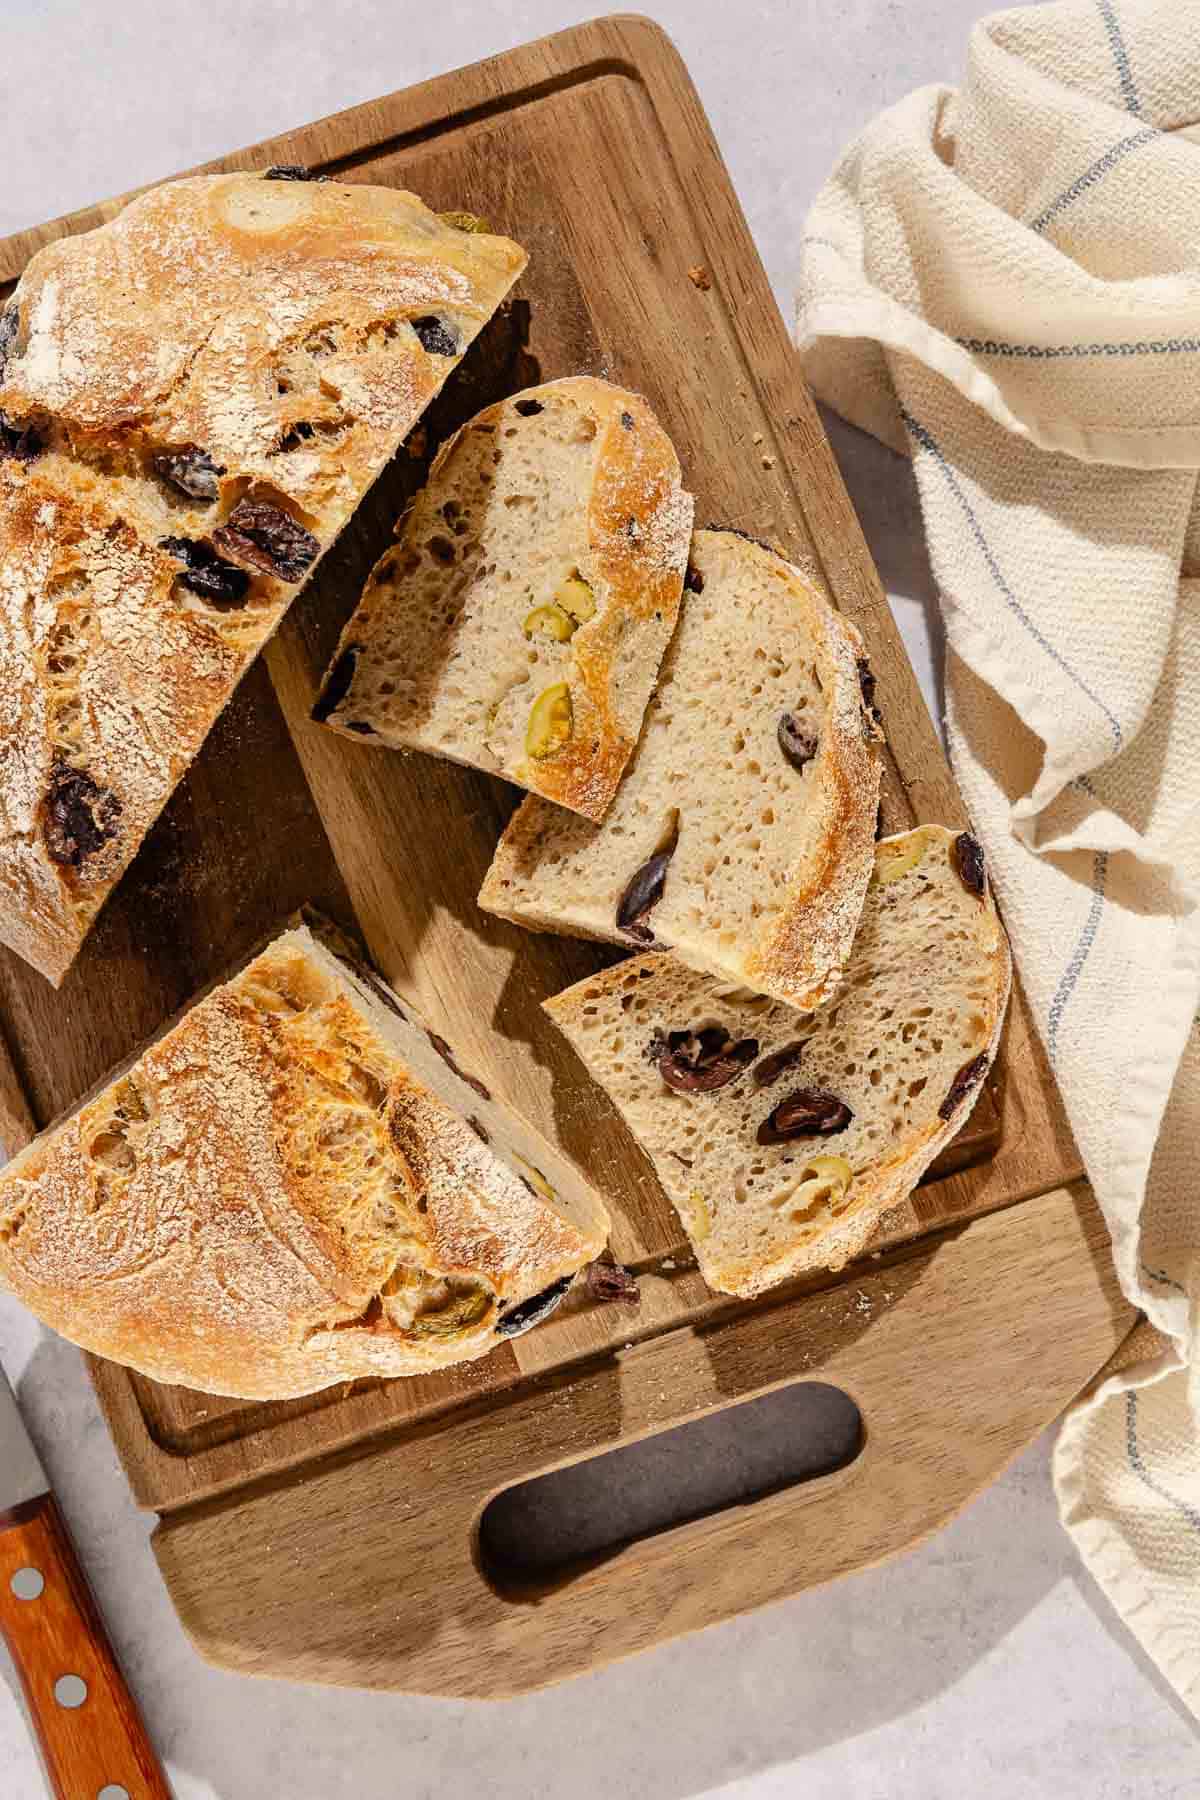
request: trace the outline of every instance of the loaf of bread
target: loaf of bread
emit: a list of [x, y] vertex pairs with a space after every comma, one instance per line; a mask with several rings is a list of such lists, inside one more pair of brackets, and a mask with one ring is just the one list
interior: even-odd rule
[[328, 926], [306, 915], [187, 1012], [68, 1118], [47, 1131], [0, 1172], [0, 1278], [37, 1316], [75, 1343], [165, 1382], [257, 1400], [300, 1395], [355, 1377], [414, 1375], [482, 1356], [547, 1312], [607, 1239], [607, 1214], [594, 1192], [562, 1155], [500, 1101]]
[[400, 542], [377, 565], [344, 632], [313, 716], [363, 740], [429, 751], [497, 773], [592, 820], [603, 819], [638, 736], [647, 702], [676, 620], [693, 516], [675, 452], [644, 399], [591, 377], [572, 377], [529, 389], [481, 412], [441, 450], [426, 487], [399, 527]]
[[639, 744], [611, 810], [598, 827], [535, 799], [525, 801], [506, 830], [479, 897], [481, 907], [535, 930], [670, 947], [691, 966], [808, 1009], [833, 991], [850, 950], [872, 864], [881, 764], [874, 686], [859, 637], [795, 569], [769, 548], [729, 531], [700, 531], [693, 538], [688, 588]]
[[744, 1296], [812, 1268], [838, 1268], [865, 1246], [882, 1213], [903, 1199], [970, 1112], [996, 1051], [1009, 992], [1010, 959], [975, 839], [933, 825], [879, 843], [862, 919], [843, 989], [814, 1016], [715, 981], [668, 955], [648, 954], [624, 962], [546, 1002], [546, 1009], [623, 1115], [680, 1215], [709, 1286]]
[[511, 241], [447, 224], [412, 195], [385, 188], [234, 175], [182, 179], [144, 194], [97, 231], [51, 243], [33, 258], [0, 321], [0, 938], [56, 983], [245, 669], [376, 477], [525, 265], [524, 253]]

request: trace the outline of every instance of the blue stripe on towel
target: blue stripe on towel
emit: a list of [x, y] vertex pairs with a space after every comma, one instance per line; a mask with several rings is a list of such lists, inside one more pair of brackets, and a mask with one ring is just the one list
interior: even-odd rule
[[1054, 199], [1048, 207], [1031, 222], [1031, 229], [1041, 234], [1051, 222], [1092, 187], [1098, 185], [1113, 168], [1132, 152], [1159, 137], [1160, 133], [1153, 127], [1147, 127], [1118, 141]]
[[1126, 1435], [1128, 1460], [1131, 1467], [1149, 1489], [1159, 1497], [1169, 1502], [1193, 1529], [1200, 1531], [1200, 1510], [1162, 1486], [1148, 1471], [1142, 1458], [1137, 1437], [1137, 1416], [1138, 1396], [1136, 1391], [1131, 1390], [1126, 1393]]
[[1059, 345], [1022, 344], [999, 340], [960, 336], [954, 340], [971, 354], [1035, 360], [1079, 359], [1097, 357], [1137, 357], [1158, 355], [1195, 354], [1200, 352], [1200, 337], [1173, 338], [1165, 340], [1147, 340], [1081, 343]]
[[1119, 720], [1041, 631], [1011, 589], [986, 538], [977, 515], [959, 481], [956, 473], [930, 431], [902, 406], [901, 413], [907, 429], [917, 442], [935, 458], [951, 491], [965, 515], [970, 530], [983, 556], [997, 588], [1008, 606], [1039, 646], [1105, 716], [1111, 729], [1115, 750], [1122, 748], [1123, 736]]
[[1127, 110], [1138, 116], [1142, 116], [1142, 106], [1115, 8], [1111, 0], [1097, 0], [1097, 5], [1107, 33], [1117, 71], [1120, 88]]
[[1093, 868], [1092, 897], [1086, 921], [1050, 1005], [1047, 1027], [1047, 1049], [1052, 1062], [1056, 1059], [1059, 1027], [1068, 1004], [1096, 939], [1104, 907], [1108, 852], [1097, 852], [1094, 857]]

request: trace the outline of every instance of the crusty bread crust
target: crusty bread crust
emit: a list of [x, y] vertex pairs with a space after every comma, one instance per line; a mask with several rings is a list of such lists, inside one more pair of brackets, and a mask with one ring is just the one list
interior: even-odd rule
[[[821, 715], [820, 750], [798, 785], [779, 801], [763, 787], [764, 768], [742, 750], [744, 818], [756, 819], [763, 804], [775, 807], [773, 831], [792, 834], [785, 844], [777, 837], [774, 857], [786, 864], [782, 904], [762, 907], [777, 897], [751, 870], [743, 887], [745, 920], [722, 919], [723, 931], [712, 929], [704, 917], [717, 909], [697, 845], [710, 857], [706, 805], [712, 775], [727, 747], [709, 741], [707, 715], [731, 692], [744, 733], [777, 770], [784, 767], [775, 739], [778, 702], [762, 698], [745, 666], [727, 674], [708, 653], [705, 615], [712, 589], [684, 595], [678, 632], [665, 658], [658, 692], [648, 707], [643, 737], [607, 823], [593, 829], [566, 818], [538, 798], [525, 800], [504, 832], [478, 897], [482, 908], [532, 929], [630, 944], [615, 922], [620, 894], [641, 858], [658, 847], [659, 819], [668, 802], [677, 799], [680, 845], [669, 864], [663, 898], [644, 921], [656, 938], [693, 966], [811, 1010], [835, 989], [852, 943], [871, 870], [880, 780], [882, 734], [863, 696], [863, 640], [796, 569], [770, 548], [727, 531], [699, 531], [693, 538], [693, 560], [699, 576], [733, 558], [744, 582], [783, 598], [774, 620], [797, 621], [807, 661], [821, 671], [813, 692]], [[699, 708], [703, 736], [689, 747], [690, 705]], [[766, 670], [774, 645], [768, 642], [757, 651]], [[804, 805], [804, 825], [797, 830], [791, 808]]]
[[[683, 491], [677, 453], [643, 397], [588, 376], [572, 376], [525, 390], [485, 409], [443, 445], [432, 467], [426, 489], [398, 524], [399, 544], [382, 558], [366, 583], [361, 602], [344, 629], [326, 684], [349, 649], [354, 651], [353, 677], [335, 707], [316, 712], [331, 727], [359, 740], [435, 751], [498, 773], [594, 821], [604, 817], [637, 739], [646, 699], [677, 618], [692, 521], [692, 498]], [[377, 693], [385, 644], [395, 657], [419, 551], [431, 531], [446, 532], [439, 505], [454, 489], [455, 461], [476, 434], [485, 433], [503, 455], [503, 438], [526, 424], [528, 407], [567, 409], [589, 427], [590, 489], [578, 498], [586, 516], [580, 567], [596, 593], [597, 614], [574, 631], [562, 668], [554, 672], [570, 689], [574, 728], [559, 752], [540, 761], [524, 754], [501, 763], [481, 740], [455, 749], [431, 734], [428, 719], [441, 666], [398, 668], [388, 659], [386, 701]], [[440, 574], [448, 593], [463, 584], [462, 569], [453, 564]], [[511, 615], [512, 636], [519, 642], [528, 595]], [[532, 704], [539, 684], [530, 680], [522, 691]], [[396, 684], [412, 698], [396, 699]]]
[[[499, 1312], [542, 1291], [599, 1254], [608, 1228], [603, 1206], [571, 1165], [498, 1102], [481, 1096], [431, 1045], [425, 1026], [376, 982], [344, 965], [304, 924], [297, 924], [206, 996], [74, 1114], [41, 1136], [0, 1173], [0, 1278], [37, 1316], [75, 1342], [163, 1381], [256, 1400], [300, 1395], [354, 1377], [412, 1375], [483, 1355], [496, 1346]], [[470, 1101], [475, 1124], [413, 1073], [412, 1057], [423, 1046], [447, 1094]]]
[[[864, 1249], [884, 1214], [902, 1201], [968, 1117], [998, 1048], [1011, 984], [1011, 958], [990, 890], [975, 895], [964, 887], [954, 867], [956, 834], [932, 824], [879, 842], [876, 865], [900, 874], [872, 884], [845, 986], [823, 1011], [807, 1016], [689, 969], [673, 956], [647, 955], [623, 961], [546, 1002], [545, 1008], [621, 1111], [692, 1237], [702, 1274], [711, 1287], [746, 1296], [815, 1268], [838, 1269]], [[669, 1089], [656, 1064], [672, 1030], [696, 1032], [709, 1023], [754, 1048], [741, 1071], [711, 1092]], [[833, 1135], [769, 1141], [756, 1134], [779, 1103], [800, 1087], [845, 1099], [851, 1121]], [[805, 1162], [844, 1155], [846, 1186], [823, 1195], [819, 1178], [805, 1189]], [[757, 1075], [774, 1057], [782, 1061], [779, 1073]], [[957, 1078], [965, 1067], [972, 1075], [960, 1092]]]
[[[410, 194], [370, 186], [280, 181], [239, 173], [171, 182], [133, 201], [107, 226], [48, 245], [32, 259], [0, 323], [0, 938], [56, 983], [243, 672], [372, 482], [525, 265], [524, 252], [505, 239], [452, 228]], [[289, 568], [223, 528], [246, 500], [283, 514], [300, 547]], [[187, 585], [184, 561], [163, 540], [209, 546], [215, 536], [243, 591], [235, 598], [206, 596]]]

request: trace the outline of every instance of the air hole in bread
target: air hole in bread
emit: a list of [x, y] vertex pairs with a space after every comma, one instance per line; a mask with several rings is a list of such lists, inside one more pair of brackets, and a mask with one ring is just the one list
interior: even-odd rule
[[334, 1321], [322, 1328], [334, 1331], [357, 1330], [375, 1330], [381, 1327], [387, 1327], [382, 1300], [378, 1294], [371, 1297], [363, 1311], [352, 1318]]
[[379, 1112], [386, 1103], [388, 1095], [387, 1086], [362, 1064], [349, 1061], [343, 1079], [345, 1084], [373, 1111]]
[[137, 1158], [122, 1132], [114, 1128], [99, 1134], [88, 1147], [88, 1158], [118, 1173], [130, 1173], [136, 1166]]
[[0, 1243], [9, 1243], [18, 1239], [28, 1214], [28, 1205], [23, 1203], [15, 1207], [0, 1220]]

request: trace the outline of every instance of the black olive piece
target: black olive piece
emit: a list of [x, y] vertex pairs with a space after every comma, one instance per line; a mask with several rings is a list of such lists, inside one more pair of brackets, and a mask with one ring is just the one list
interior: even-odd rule
[[632, 876], [619, 902], [616, 913], [617, 928], [646, 942], [653, 942], [653, 932], [643, 922], [647, 915], [662, 898], [668, 869], [677, 841], [677, 837], [671, 843], [653, 854]]
[[237, 503], [226, 522], [211, 535], [214, 546], [270, 576], [292, 583], [299, 582], [320, 552], [319, 541], [286, 512], [271, 503], [247, 497]]
[[760, 1125], [756, 1134], [757, 1142], [763, 1145], [772, 1145], [809, 1137], [827, 1137], [839, 1134], [848, 1127], [854, 1116], [851, 1109], [837, 1096], [825, 1090], [812, 1088], [797, 1090], [780, 1102]]
[[864, 657], [857, 660], [857, 670], [864, 709], [877, 726], [882, 724], [882, 713], [875, 703], [876, 679], [865, 656]]
[[352, 685], [358, 656], [362, 647], [351, 643], [336, 659], [327, 677], [323, 688], [312, 710], [311, 717], [316, 722], [325, 723], [346, 697]]
[[176, 577], [180, 584], [204, 599], [217, 611], [234, 610], [244, 603], [250, 584], [250, 577], [246, 572], [220, 558], [206, 541], [181, 537], [168, 537], [160, 541], [160, 547], [185, 566], [184, 571]]
[[50, 784], [44, 799], [44, 839], [48, 853], [57, 864], [79, 870], [85, 860], [115, 836], [122, 807], [119, 798], [113, 793], [100, 787], [88, 773], [65, 764], [56, 764], [51, 773]]
[[375, 971], [364, 963], [357, 963], [357, 972], [385, 1007], [402, 1020], [407, 1020], [407, 1015], [391, 990]]
[[722, 1027], [705, 1027], [698, 1033], [688, 1031], [672, 1032], [667, 1039], [667, 1049], [658, 1062], [659, 1073], [666, 1085], [680, 1093], [708, 1093], [718, 1091], [736, 1080], [758, 1056], [758, 1040], [749, 1038], [734, 1042]]
[[463, 1070], [457, 1061], [452, 1048], [444, 1038], [429, 1030], [427, 1036], [431, 1044], [454, 1074], [471, 1088], [485, 1101], [490, 1101], [492, 1097], [491, 1092], [481, 1080]]
[[31, 463], [41, 453], [45, 446], [37, 430], [31, 425], [18, 425], [11, 422], [4, 413], [0, 413], [0, 461], [7, 458], [23, 463]]
[[429, 354], [450, 357], [458, 354], [459, 344], [457, 333], [443, 320], [432, 314], [411, 321], [412, 327], [423, 347]]
[[554, 1311], [561, 1302], [572, 1284], [573, 1276], [568, 1275], [561, 1278], [550, 1286], [528, 1299], [505, 1310], [496, 1323], [495, 1330], [498, 1335], [509, 1337], [520, 1335], [540, 1323]]
[[588, 1266], [584, 1285], [590, 1298], [602, 1303], [621, 1302], [636, 1304], [640, 1301], [640, 1292], [637, 1281], [630, 1270], [614, 1260], [602, 1257]]
[[699, 594], [704, 591], [704, 577], [694, 565], [689, 563], [686, 569], [683, 585], [686, 590]]
[[375, 736], [374, 726], [362, 721], [346, 721], [342, 728], [346, 731], [365, 736]]
[[635, 426], [635, 421], [633, 415], [627, 411], [622, 411], [620, 418], [620, 422], [623, 428], [628, 431], [632, 431]]
[[217, 465], [207, 453], [195, 446], [186, 446], [178, 450], [160, 453], [153, 458], [154, 469], [162, 477], [187, 496], [199, 500], [210, 501], [219, 496], [219, 477], [226, 472], [224, 467]]
[[544, 411], [544, 404], [535, 399], [527, 398], [515, 402], [515, 409], [518, 414], [526, 417], [535, 416]]
[[320, 179], [304, 165], [272, 165], [263, 172], [263, 179], [268, 180], [299, 181], [309, 181]]
[[986, 1074], [988, 1066], [988, 1057], [986, 1053], [981, 1053], [963, 1066], [957, 1073], [945, 1098], [939, 1108], [939, 1118], [948, 1121], [966, 1096], [976, 1087]]
[[954, 866], [964, 888], [974, 896], [983, 899], [986, 891], [986, 868], [984, 850], [971, 833], [963, 832], [955, 838], [952, 848]]
[[757, 1086], [764, 1087], [773, 1085], [783, 1073], [795, 1066], [800, 1060], [805, 1046], [803, 1040], [797, 1040], [786, 1045], [762, 1058], [753, 1071], [753, 1078]]
[[801, 771], [816, 755], [818, 747], [817, 735], [805, 729], [794, 713], [785, 712], [780, 716], [777, 726], [777, 741], [785, 760], [796, 770]]

